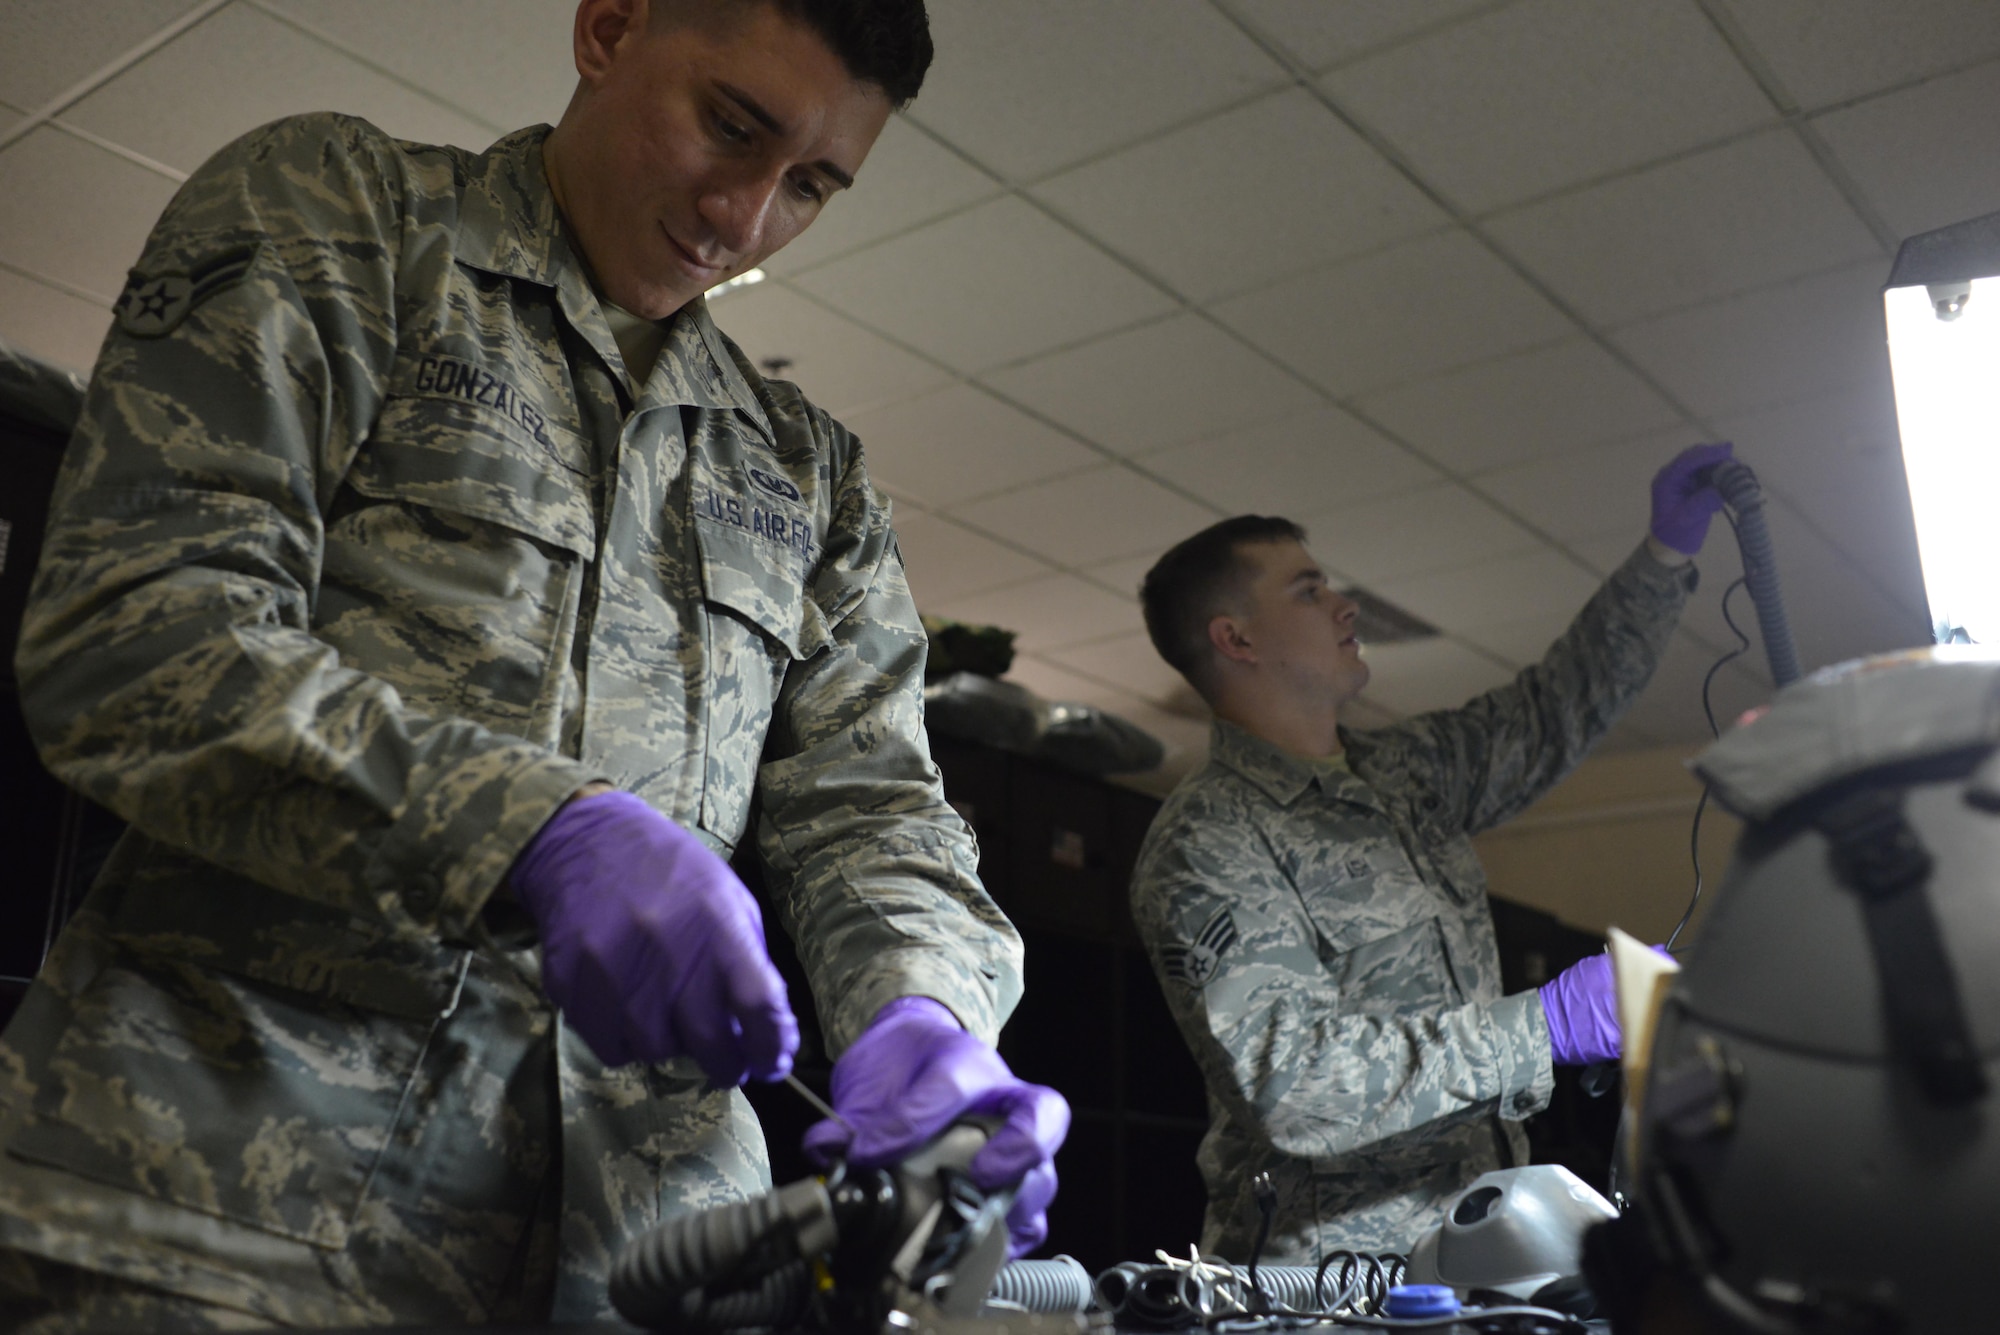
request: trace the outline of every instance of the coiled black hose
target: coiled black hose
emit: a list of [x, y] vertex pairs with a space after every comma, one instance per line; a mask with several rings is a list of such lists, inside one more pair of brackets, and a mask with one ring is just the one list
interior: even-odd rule
[[804, 1316], [811, 1293], [810, 1274], [797, 1242], [800, 1221], [831, 1218], [823, 1186], [809, 1179], [759, 1197], [672, 1218], [637, 1238], [620, 1253], [610, 1276], [609, 1295], [619, 1314], [639, 1326], [708, 1330], [794, 1325]]
[[1753, 471], [1740, 461], [1728, 460], [1714, 467], [1709, 481], [1734, 515], [1745, 581], [1757, 613], [1760, 631], [1775, 686], [1781, 689], [1801, 676], [1798, 655], [1781, 596], [1773, 546], [1765, 520], [1761, 487]]

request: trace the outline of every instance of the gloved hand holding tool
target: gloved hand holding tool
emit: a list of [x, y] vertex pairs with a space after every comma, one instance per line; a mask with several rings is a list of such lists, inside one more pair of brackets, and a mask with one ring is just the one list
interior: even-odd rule
[[1052, 1159], [1071, 1122], [1068, 1104], [1055, 1090], [1018, 1080], [993, 1048], [967, 1032], [943, 1004], [928, 997], [905, 997], [887, 1004], [834, 1065], [831, 1083], [832, 1102], [841, 1119], [817, 1122], [805, 1135], [804, 1150], [822, 1165], [839, 1156], [860, 1167], [894, 1165], [962, 1118], [996, 1117], [1001, 1123], [967, 1167], [973, 1182], [987, 1192], [1018, 1185], [1008, 1220], [1012, 1256], [1020, 1256], [1046, 1237], [1046, 1210], [1058, 1186]]
[[519, 856], [510, 875], [513, 890], [541, 929], [544, 988], [571, 1026], [607, 1066], [692, 1056], [717, 1088], [739, 1085], [748, 1077], [777, 1079], [789, 1072], [800, 1038], [784, 982], [767, 956], [759, 905], [727, 865], [699, 839], [632, 793], [612, 790], [577, 797], [558, 810]]
[[1682, 451], [1657, 472], [1651, 484], [1651, 535], [1661, 544], [1689, 557], [1699, 553], [1712, 519], [1724, 502], [1709, 480], [1707, 471], [1733, 457], [1733, 445], [1728, 442], [1694, 445]]

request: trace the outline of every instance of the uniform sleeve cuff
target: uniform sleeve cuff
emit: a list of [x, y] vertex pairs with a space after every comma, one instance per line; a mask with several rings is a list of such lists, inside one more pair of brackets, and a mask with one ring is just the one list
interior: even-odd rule
[[1519, 1121], [1547, 1107], [1553, 1094], [1554, 1076], [1546, 1017], [1537, 991], [1510, 994], [1487, 1009], [1487, 1019], [1500, 1060], [1502, 1086], [1498, 1113], [1504, 1121]]
[[430, 928], [448, 940], [462, 940], [525, 846], [564, 802], [585, 784], [608, 777], [580, 763], [523, 741], [485, 748], [412, 790], [410, 801], [369, 859], [366, 873], [370, 888], [386, 911]]
[[877, 957], [865, 977], [856, 982], [829, 1015], [823, 1014], [831, 1056], [836, 1057], [865, 1030], [882, 1008], [901, 997], [920, 996], [936, 1000], [948, 1010], [968, 1032], [989, 1045], [997, 1042], [1000, 1020], [992, 987], [979, 985], [986, 980], [966, 978], [962, 962], [941, 960], [928, 950], [915, 948], [885, 952]]

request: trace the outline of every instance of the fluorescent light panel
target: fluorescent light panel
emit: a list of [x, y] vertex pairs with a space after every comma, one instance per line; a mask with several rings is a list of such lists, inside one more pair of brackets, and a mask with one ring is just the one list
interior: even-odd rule
[[1885, 308], [1902, 446], [1927, 595], [1934, 624], [1942, 639], [1961, 629], [1976, 643], [2000, 644], [2000, 276], [1972, 279], [1970, 296], [1955, 320], [1939, 319], [1931, 292], [1923, 284], [1887, 290]]

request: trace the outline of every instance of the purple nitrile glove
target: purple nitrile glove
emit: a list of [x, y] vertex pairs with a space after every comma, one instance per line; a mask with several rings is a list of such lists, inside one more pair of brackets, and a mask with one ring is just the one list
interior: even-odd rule
[[967, 1167], [972, 1180], [985, 1191], [1015, 1186], [1016, 1196], [1008, 1216], [1011, 1257], [1037, 1247], [1047, 1234], [1046, 1211], [1058, 1187], [1052, 1159], [1070, 1125], [1070, 1107], [1056, 1090], [1018, 1080], [993, 1048], [966, 1032], [947, 1008], [929, 997], [904, 997], [882, 1007], [868, 1028], [834, 1064], [831, 1082], [832, 1104], [849, 1125], [827, 1118], [809, 1129], [803, 1141], [806, 1152], [822, 1165], [839, 1155], [858, 1166], [887, 1166], [898, 1162], [967, 1116], [994, 1116], [1002, 1122]]
[[1697, 473], [1733, 457], [1733, 445], [1727, 442], [1691, 446], [1678, 454], [1656, 474], [1651, 484], [1651, 534], [1664, 545], [1687, 556], [1694, 556], [1701, 548], [1713, 516], [1722, 507], [1722, 499], [1713, 486], [1697, 478]]
[[1556, 1065], [1585, 1065], [1596, 1062], [1617, 1060], [1621, 1054], [1621, 1032], [1617, 1013], [1613, 967], [1610, 955], [1602, 953], [1589, 956], [1568, 968], [1539, 988], [1550, 1037], [1552, 1060]]
[[547, 822], [518, 858], [509, 877], [516, 894], [541, 929], [544, 989], [596, 1055], [609, 1066], [691, 1055], [716, 1087], [739, 1086], [747, 1076], [774, 1080], [789, 1072], [798, 1044], [798, 1024], [788, 1005], [786, 986], [767, 955], [758, 904], [726, 864], [692, 834], [631, 793], [615, 791], [572, 799]]

